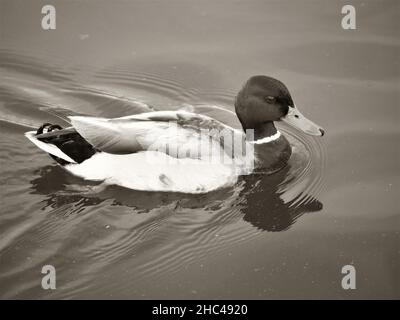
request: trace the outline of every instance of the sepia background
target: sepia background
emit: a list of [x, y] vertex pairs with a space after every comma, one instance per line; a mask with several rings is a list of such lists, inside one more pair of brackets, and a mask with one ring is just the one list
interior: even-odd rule
[[[300, 298], [311, 299], [400, 298], [400, 226], [398, 198], [399, 192], [399, 1], [237, 1], [233, 0], [111, 1], [42, 1], [0, 0], [0, 299], [116, 298], [133, 299], [255, 299]], [[232, 125], [238, 123], [227, 110], [233, 110], [234, 96], [247, 78], [257, 73], [277, 77], [288, 86], [296, 104], [306, 116], [326, 129], [326, 135], [319, 139], [309, 138], [291, 128], [279, 126], [294, 146], [294, 155], [285, 169], [272, 176], [245, 176], [233, 187], [203, 195], [139, 192], [113, 186], [105, 189], [70, 175], [24, 137], [23, 133], [46, 122], [68, 125], [55, 115], [60, 110], [106, 117], [117, 117], [155, 109], [161, 110], [174, 109], [190, 104], [199, 112], [211, 115]], [[57, 270], [57, 290], [41, 289], [42, 265], [52, 264]], [[42, 30], [41, 7], [50, 3], [56, 7], [56, 30]], [[343, 30], [341, 8], [346, 3], [356, 7], [357, 30]], [[353, 264], [357, 273], [356, 290], [343, 290], [341, 268]]]

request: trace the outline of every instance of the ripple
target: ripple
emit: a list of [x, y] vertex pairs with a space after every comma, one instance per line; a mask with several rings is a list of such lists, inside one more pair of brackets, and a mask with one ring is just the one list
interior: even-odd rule
[[[262, 230], [275, 231], [283, 231], [291, 227], [300, 216], [308, 212], [315, 212], [322, 209], [322, 204], [316, 200], [323, 186], [323, 174], [326, 157], [322, 142], [299, 134], [290, 128], [281, 127], [282, 132], [286, 135], [294, 146], [293, 156], [287, 168], [276, 174], [258, 177], [252, 176], [246, 177], [234, 187], [226, 190], [220, 190], [206, 195], [198, 196], [165, 194], [158, 199], [150, 193], [138, 192], [115, 187], [90, 195], [99, 199], [115, 199], [109, 208], [102, 206], [102, 211], [109, 212], [106, 221], [110, 227], [109, 231], [80, 247], [80, 253], [90, 264], [90, 275], [106, 271], [109, 267], [127, 263], [125, 257], [135, 257], [129, 264], [130, 271], [135, 274], [135, 281], [145, 281], [150, 278], [154, 280], [167, 274], [173, 274], [211, 254], [215, 254], [249, 241], [259, 236]], [[70, 285], [71, 293], [80, 294], [85, 290], [97, 290], [88, 282], [82, 287], [81, 281]], [[114, 206], [134, 209], [116, 216]], [[62, 248], [64, 252], [69, 250], [70, 244]], [[142, 205], [148, 208], [140, 215]], [[59, 193], [55, 197], [71, 197]], [[119, 284], [118, 290], [128, 290]], [[250, 223], [243, 226], [243, 220]]]
[[[70, 81], [72, 74], [64, 69], [60, 61], [58, 65], [54, 63], [50, 66], [48, 63], [48, 57], [41, 55], [41, 58], [35, 57], [12, 50], [6, 49], [0, 49], [0, 68], [7, 69], [11, 71], [25, 74], [36, 77], [41, 78], [48, 81], [57, 82], [65, 84], [65, 83]], [[46, 61], [47, 63], [43, 62]]]
[[323, 139], [300, 134], [290, 127], [284, 126], [279, 128], [287, 137], [293, 148], [293, 154], [289, 163], [290, 170], [285, 180], [280, 184], [281, 190], [279, 191], [287, 194], [283, 197], [297, 198], [291, 205], [297, 205], [309, 202], [313, 197], [317, 198], [323, 190], [324, 184], [324, 175], [327, 163], [327, 153]]
[[[3, 172], [16, 186], [8, 190], [8, 196], [16, 199], [20, 192], [29, 194], [25, 207], [33, 213], [24, 220], [10, 216], [17, 204], [11, 203], [3, 217], [12, 219], [7, 225], [16, 232], [8, 234], [7, 247], [0, 251], [4, 259], [15, 258], [2, 273], [10, 280], [33, 270], [50, 259], [56, 259], [61, 266], [57, 281], [68, 283], [62, 291], [39, 294], [46, 296], [75, 297], [89, 291], [93, 294], [98, 290], [105, 291], [94, 279], [100, 274], [125, 270], [131, 271], [126, 284], [106, 282], [107, 290], [119, 291], [128, 290], [129, 283], [145, 281], [176, 273], [199, 260], [260, 237], [266, 231], [274, 232], [287, 230], [305, 213], [321, 211], [322, 205], [317, 199], [323, 187], [326, 153], [321, 140], [304, 136], [290, 127], [280, 126], [280, 130], [287, 136], [294, 149], [288, 166], [273, 175], [252, 175], [242, 177], [235, 186], [203, 195], [189, 195], [133, 191], [115, 186], [104, 186], [74, 177], [52, 163], [51, 159], [40, 153], [23, 138], [24, 125], [34, 125], [46, 118], [56, 122], [67, 114], [81, 112], [99, 116], [119, 116], [153, 110], [152, 105], [140, 99], [140, 91], [149, 99], [158, 95], [161, 108], [169, 108], [175, 102], [175, 108], [187, 106], [195, 111], [214, 117], [234, 127], [240, 126], [232, 109], [235, 92], [216, 87], [200, 88], [187, 88], [183, 82], [153, 74], [141, 72], [134, 73], [123, 69], [112, 68], [94, 74], [94, 82], [104, 80], [107, 84], [71, 82], [60, 88], [46, 87], [48, 79], [33, 85], [18, 79], [14, 81], [36, 91], [15, 90], [12, 85], [0, 87], [0, 96], [3, 102], [1, 116], [3, 120], [2, 133], [9, 138], [3, 139], [0, 159], [10, 168]], [[27, 281], [17, 289], [8, 290], [8, 296], [23, 296], [34, 290], [34, 281]], [[33, 260], [25, 261], [27, 250], [38, 257]], [[60, 97], [62, 103], [61, 108], [56, 100], [48, 100], [48, 95]], [[25, 248], [20, 256], [14, 252], [20, 246]], [[29, 98], [33, 95], [38, 98], [33, 104]], [[27, 156], [31, 165], [25, 168]], [[15, 144], [21, 145], [20, 149], [14, 149]]]
[[127, 71], [123, 69], [112, 68], [111, 70], [104, 70], [96, 74], [96, 79], [106, 80], [108, 84], [113, 85], [125, 86], [128, 87], [142, 90], [151, 94], [157, 94], [166, 98], [170, 98], [172, 100], [182, 102], [189, 101], [193, 102], [198, 100], [198, 91], [194, 88], [187, 88], [184, 84], [172, 79], [167, 79], [164, 77], [160, 77], [154, 74], [135, 71]]

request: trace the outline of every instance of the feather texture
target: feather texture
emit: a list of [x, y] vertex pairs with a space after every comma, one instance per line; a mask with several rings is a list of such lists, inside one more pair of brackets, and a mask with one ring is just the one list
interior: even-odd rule
[[239, 145], [237, 153], [233, 147], [232, 141], [243, 144], [245, 140], [243, 132], [232, 128], [216, 120], [209, 117], [184, 111], [160, 111], [113, 119], [81, 116], [70, 117], [72, 125], [83, 137], [97, 149], [111, 154], [128, 154], [147, 150], [160, 151], [177, 158], [209, 158], [223, 152], [223, 156], [241, 157]]

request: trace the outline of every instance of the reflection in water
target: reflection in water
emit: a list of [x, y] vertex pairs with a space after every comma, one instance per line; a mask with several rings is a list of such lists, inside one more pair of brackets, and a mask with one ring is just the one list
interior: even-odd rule
[[[398, 173], [398, 143], [399, 59], [398, 24], [399, 0], [363, 1], [357, 8], [358, 29], [356, 33], [340, 29], [338, 1], [303, 1], [303, 5], [294, 7], [291, 1], [191, 1], [191, 5], [182, 5], [182, 1], [122, 1], [118, 2], [100, 1], [62, 1], [56, 8], [74, 19], [63, 19], [63, 26], [54, 33], [44, 33], [37, 23], [37, 1], [0, 1], [2, 23], [0, 49], [0, 176], [2, 180], [0, 226], [0, 298], [202, 298], [206, 299], [349, 298], [337, 282], [338, 270], [350, 261], [362, 266], [365, 276], [361, 287], [351, 294], [355, 298], [398, 298]], [[185, 104], [212, 106], [233, 110], [233, 100], [244, 79], [256, 74], [267, 74], [283, 80], [288, 84], [297, 104], [308, 107], [307, 113], [328, 127], [329, 133], [322, 141], [307, 141], [295, 132], [282, 130], [295, 150], [288, 167], [271, 176], [243, 176], [235, 187], [197, 196], [177, 194], [140, 192], [79, 180], [56, 165], [22, 136], [27, 127], [36, 128], [45, 121], [63, 124], [58, 116], [59, 108], [95, 116], [114, 117], [143, 112], [149, 105], [159, 110], [177, 109]], [[40, 286], [40, 270], [45, 263], [57, 266], [57, 290], [44, 291]], [[232, 125], [237, 116], [206, 106], [198, 111]], [[324, 200], [324, 217], [299, 225], [293, 225], [304, 213], [321, 211], [320, 193]], [[320, 144], [328, 146], [330, 165], [325, 166], [326, 154]], [[288, 230], [293, 224], [291, 232], [262, 232]], [[83, 42], [82, 34], [90, 35]]]
[[245, 205], [240, 209], [244, 214], [243, 219], [259, 229], [270, 231], [283, 231], [288, 229], [299, 217], [308, 212], [313, 212], [320, 211], [323, 207], [322, 203], [316, 199], [312, 198], [306, 202], [296, 203], [298, 198], [307, 199], [307, 195], [301, 193], [291, 200], [286, 202], [280, 197], [280, 193], [278, 188], [285, 179], [289, 172], [289, 167], [285, 167], [280, 171], [270, 176], [261, 176], [256, 175], [245, 177], [246, 185], [253, 186], [242, 195], [245, 199]]
[[95, 197], [84, 197], [85, 190], [86, 192], [91, 185], [95, 186], [96, 184], [89, 181], [86, 182], [86, 188], [81, 187], [82, 194], [77, 193], [80, 184], [82, 180], [70, 174], [61, 167], [57, 165], [54, 166], [46, 166], [34, 172], [40, 176], [32, 180], [33, 193], [47, 196], [45, 200], [46, 204], [43, 209], [48, 207], [54, 209], [66, 204], [80, 203], [85, 206], [93, 206], [105, 201]]
[[[138, 213], [145, 213], [157, 208], [163, 208], [168, 209], [173, 204], [172, 208], [179, 209], [185, 208], [194, 209], [209, 208], [216, 214], [225, 206], [223, 202], [233, 194], [230, 190], [217, 190], [205, 195], [196, 195], [173, 193], [157, 193], [131, 190], [117, 186], [104, 186], [98, 183], [85, 181], [70, 174], [58, 166], [46, 166], [37, 172], [40, 176], [31, 181], [34, 193], [46, 195], [46, 207], [56, 208], [65, 204], [77, 204], [80, 208], [97, 205], [108, 199], [113, 199], [112, 205], [131, 207]], [[238, 184], [241, 188], [237, 198], [233, 199], [234, 205], [238, 205], [243, 215], [243, 219], [259, 229], [267, 231], [285, 231], [304, 213], [320, 211], [323, 206], [317, 199], [312, 198], [305, 202], [296, 203], [299, 198], [308, 199], [307, 195], [301, 194], [286, 203], [282, 198], [279, 188], [286, 179], [289, 172], [289, 166], [271, 176], [257, 175], [244, 176]], [[230, 201], [228, 205], [233, 205]]]
[[[284, 127], [279, 128], [290, 141], [294, 151], [289, 166], [271, 176], [255, 175], [241, 177], [235, 186], [201, 195], [135, 191], [116, 186], [106, 186], [100, 182], [89, 182], [73, 176], [58, 165], [41, 166], [41, 159], [49, 159], [22, 137], [27, 128], [20, 124], [35, 128], [45, 121], [68, 125], [67, 115], [84, 114], [108, 117], [114, 117], [144, 112], [154, 109], [163, 110], [185, 107], [196, 112], [210, 116], [236, 128], [240, 127], [236, 116], [231, 110], [235, 93], [234, 86], [223, 84], [218, 75], [193, 63], [179, 65], [179, 72], [157, 63], [152, 70], [148, 64], [141, 63], [143, 71], [137, 71], [138, 63], [105, 68], [95, 76], [95, 84], [72, 73], [67, 75], [55, 62], [51, 74], [74, 79], [69, 81], [54, 80], [34, 71], [41, 62], [25, 68], [23, 57], [12, 62], [11, 54], [4, 55], [3, 72], [9, 81], [0, 86], [1, 113], [5, 159], [13, 158], [6, 166], [14, 179], [21, 179], [6, 199], [12, 204], [6, 213], [20, 212], [19, 216], [7, 224], [8, 233], [2, 256], [8, 263], [1, 266], [0, 279], [7, 297], [34, 297], [49, 294], [36, 290], [36, 282], [30, 271], [50, 261], [59, 265], [59, 281], [71, 283], [66, 291], [56, 291], [62, 297], [78, 297], [86, 290], [95, 295], [97, 289], [100, 295], [106, 291], [131, 292], [132, 288], [113, 287], [113, 281], [97, 288], [94, 278], [101, 274], [116, 271], [122, 264], [135, 275], [132, 281], [156, 284], [157, 278], [173, 274], [198, 261], [258, 237], [264, 231], [286, 231], [303, 213], [321, 210], [322, 204], [307, 195], [317, 195], [321, 189], [321, 181], [324, 170], [325, 154], [320, 141], [311, 141]], [[19, 184], [24, 187], [26, 211], [18, 211], [13, 204], [20, 195]], [[15, 279], [25, 275], [31, 280], [23, 282], [16, 293]], [[23, 152], [15, 154], [13, 139], [22, 146], [21, 150], [29, 150], [29, 157]], [[34, 261], [26, 259], [26, 254], [36, 257]], [[20, 247], [26, 248], [21, 251], [13, 251]], [[13, 72], [14, 64], [19, 72]]]

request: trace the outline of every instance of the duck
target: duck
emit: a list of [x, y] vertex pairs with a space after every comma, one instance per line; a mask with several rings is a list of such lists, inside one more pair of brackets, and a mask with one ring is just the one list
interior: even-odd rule
[[146, 112], [117, 118], [108, 118], [80, 115], [69, 116], [70, 127], [63, 128], [57, 124], [44, 123], [36, 131], [29, 131], [24, 134], [32, 143], [45, 152], [67, 171], [86, 180], [99, 181], [106, 185], [116, 185], [135, 190], [159, 192], [174, 192], [198, 194], [209, 192], [234, 185], [240, 176], [258, 173], [273, 173], [285, 167], [290, 158], [292, 151], [289, 141], [275, 126], [275, 122], [282, 121], [307, 134], [315, 136], [324, 136], [324, 129], [305, 117], [295, 105], [286, 85], [274, 78], [263, 75], [257, 75], [248, 79], [238, 93], [234, 101], [235, 112], [242, 128], [237, 129], [209, 116], [184, 109]]

